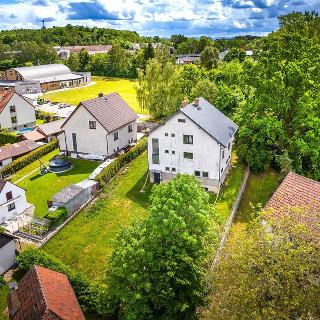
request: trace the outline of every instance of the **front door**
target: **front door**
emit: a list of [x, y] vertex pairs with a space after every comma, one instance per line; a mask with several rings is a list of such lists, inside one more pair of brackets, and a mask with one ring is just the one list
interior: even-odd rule
[[154, 172], [154, 183], [155, 183], [159, 184], [161, 181], [161, 173], [159, 172]]
[[77, 142], [76, 133], [72, 133], [73, 150], [75, 154], [76, 152], [77, 154]]

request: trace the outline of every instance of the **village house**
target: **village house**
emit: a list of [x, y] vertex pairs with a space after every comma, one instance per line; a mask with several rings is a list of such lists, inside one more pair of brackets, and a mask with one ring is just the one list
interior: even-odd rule
[[78, 45], [80, 46], [73, 46], [55, 47], [55, 51], [56, 50], [58, 55], [61, 59], [65, 60], [69, 58], [71, 53], [76, 53], [80, 54], [81, 50], [85, 50], [87, 51], [89, 55], [102, 54], [106, 54], [111, 50], [112, 46], [113, 45], [88, 45], [82, 46]]
[[47, 143], [53, 140], [53, 139], [57, 139], [58, 135], [62, 132], [61, 125], [63, 124], [64, 120], [59, 120], [37, 125], [32, 131], [24, 133], [19, 136], [19, 140], [21, 141], [26, 140], [31, 140], [37, 142], [47, 142]]
[[14, 239], [15, 238], [10, 235], [2, 233], [0, 233], [0, 275], [4, 273], [14, 265], [16, 257], [16, 248]]
[[[46, 65], [42, 65], [26, 67], [22, 67], [12, 68], [7, 70], [2, 73], [1, 77], [2, 81], [0, 82], [8, 81], [8, 83], [12, 83], [12, 81], [19, 82], [34, 82], [34, 86], [39, 85], [42, 91], [47, 91], [80, 86], [90, 81], [90, 76], [86, 73], [72, 73], [70, 69], [66, 65], [62, 64], [50, 64]], [[25, 93], [34, 93], [32, 89]]]
[[17, 284], [11, 284], [8, 299], [9, 320], [24, 320], [29, 319], [46, 320], [50, 319], [55, 320], [84, 320], [85, 318], [78, 302], [76, 296], [66, 275], [40, 266], [33, 265], [22, 279]]
[[199, 63], [200, 59], [200, 54], [189, 54], [187, 55], [177, 55], [176, 59], [176, 63], [179, 64], [194, 64]]
[[80, 102], [78, 106], [73, 112], [65, 121], [61, 127], [63, 131], [58, 137], [59, 141], [60, 150], [69, 154], [88, 154], [101, 155], [109, 157], [114, 155], [127, 146], [133, 143], [137, 140], [137, 122], [138, 116], [120, 96], [117, 92], [105, 95], [101, 94], [96, 98], [86, 101]]
[[16, 159], [36, 149], [42, 145], [42, 144], [29, 140], [24, 140], [26, 141], [22, 141], [12, 144], [8, 144], [0, 147], [0, 168], [1, 168], [9, 164]]
[[0, 129], [6, 129], [10, 131], [15, 131], [25, 127], [32, 127], [35, 125], [36, 121], [35, 111], [34, 107], [30, 101], [22, 96], [14, 92], [10, 91], [0, 91]]
[[238, 127], [236, 124], [203, 98], [198, 98], [192, 103], [180, 109], [162, 124], [150, 132], [148, 143], [148, 161], [149, 165], [150, 181], [157, 183], [171, 179], [178, 173], [193, 175], [200, 181], [205, 189], [216, 193], [225, 179], [230, 166], [232, 151], [232, 146], [234, 135]]
[[0, 224], [7, 220], [11, 220], [16, 218], [16, 216], [24, 212], [27, 208], [27, 202], [26, 197], [25, 190], [10, 182], [0, 178]]

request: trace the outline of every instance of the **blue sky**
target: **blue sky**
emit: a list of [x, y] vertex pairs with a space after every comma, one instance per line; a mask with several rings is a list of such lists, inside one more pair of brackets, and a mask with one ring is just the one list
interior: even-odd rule
[[143, 35], [150, 35], [169, 36], [173, 34], [184, 34], [190, 36], [208, 35], [214, 37], [229, 37], [244, 34], [265, 35], [278, 27], [277, 16], [294, 11], [316, 10], [320, 12], [320, 0], [0, 0], [0, 29], [27, 28], [39, 28], [42, 19], [46, 19], [46, 26], [63, 26], [67, 24], [106, 27], [121, 29], [134, 30]]

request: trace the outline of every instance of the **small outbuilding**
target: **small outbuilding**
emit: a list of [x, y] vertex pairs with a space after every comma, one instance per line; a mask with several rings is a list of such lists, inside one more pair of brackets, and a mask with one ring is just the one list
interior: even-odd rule
[[14, 265], [16, 257], [16, 251], [14, 237], [11, 236], [7, 234], [1, 233], [0, 234], [0, 274], [4, 273]]

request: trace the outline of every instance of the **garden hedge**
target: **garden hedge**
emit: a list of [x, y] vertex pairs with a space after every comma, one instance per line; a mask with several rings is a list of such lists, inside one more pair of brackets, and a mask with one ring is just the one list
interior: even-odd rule
[[0, 146], [2, 146], [6, 144], [12, 144], [17, 142], [18, 140], [17, 136], [7, 132], [0, 132]]
[[95, 180], [102, 186], [109, 182], [124, 166], [128, 164], [134, 159], [144, 152], [147, 148], [147, 139], [145, 138], [139, 141], [131, 150], [126, 153], [123, 154], [118, 157], [109, 165], [104, 169], [96, 176]]
[[107, 287], [96, 283], [91, 282], [83, 275], [79, 272], [74, 271], [57, 259], [39, 249], [32, 248], [28, 248], [17, 257], [17, 262], [21, 271], [26, 272], [34, 265], [38, 265], [65, 274], [68, 278], [80, 304], [82, 309], [84, 312], [93, 313], [104, 317], [112, 315], [115, 311], [115, 304], [111, 302], [108, 292]]
[[54, 227], [58, 226], [64, 222], [68, 217], [68, 213], [66, 208], [62, 207], [59, 207], [58, 209], [52, 212], [49, 212], [45, 217], [45, 218], [50, 220], [50, 227]]
[[13, 161], [13, 162], [1, 169], [0, 170], [0, 176], [6, 176], [11, 175], [33, 162], [52, 151], [58, 147], [58, 140], [53, 140], [53, 141], [42, 146], [17, 159]]

